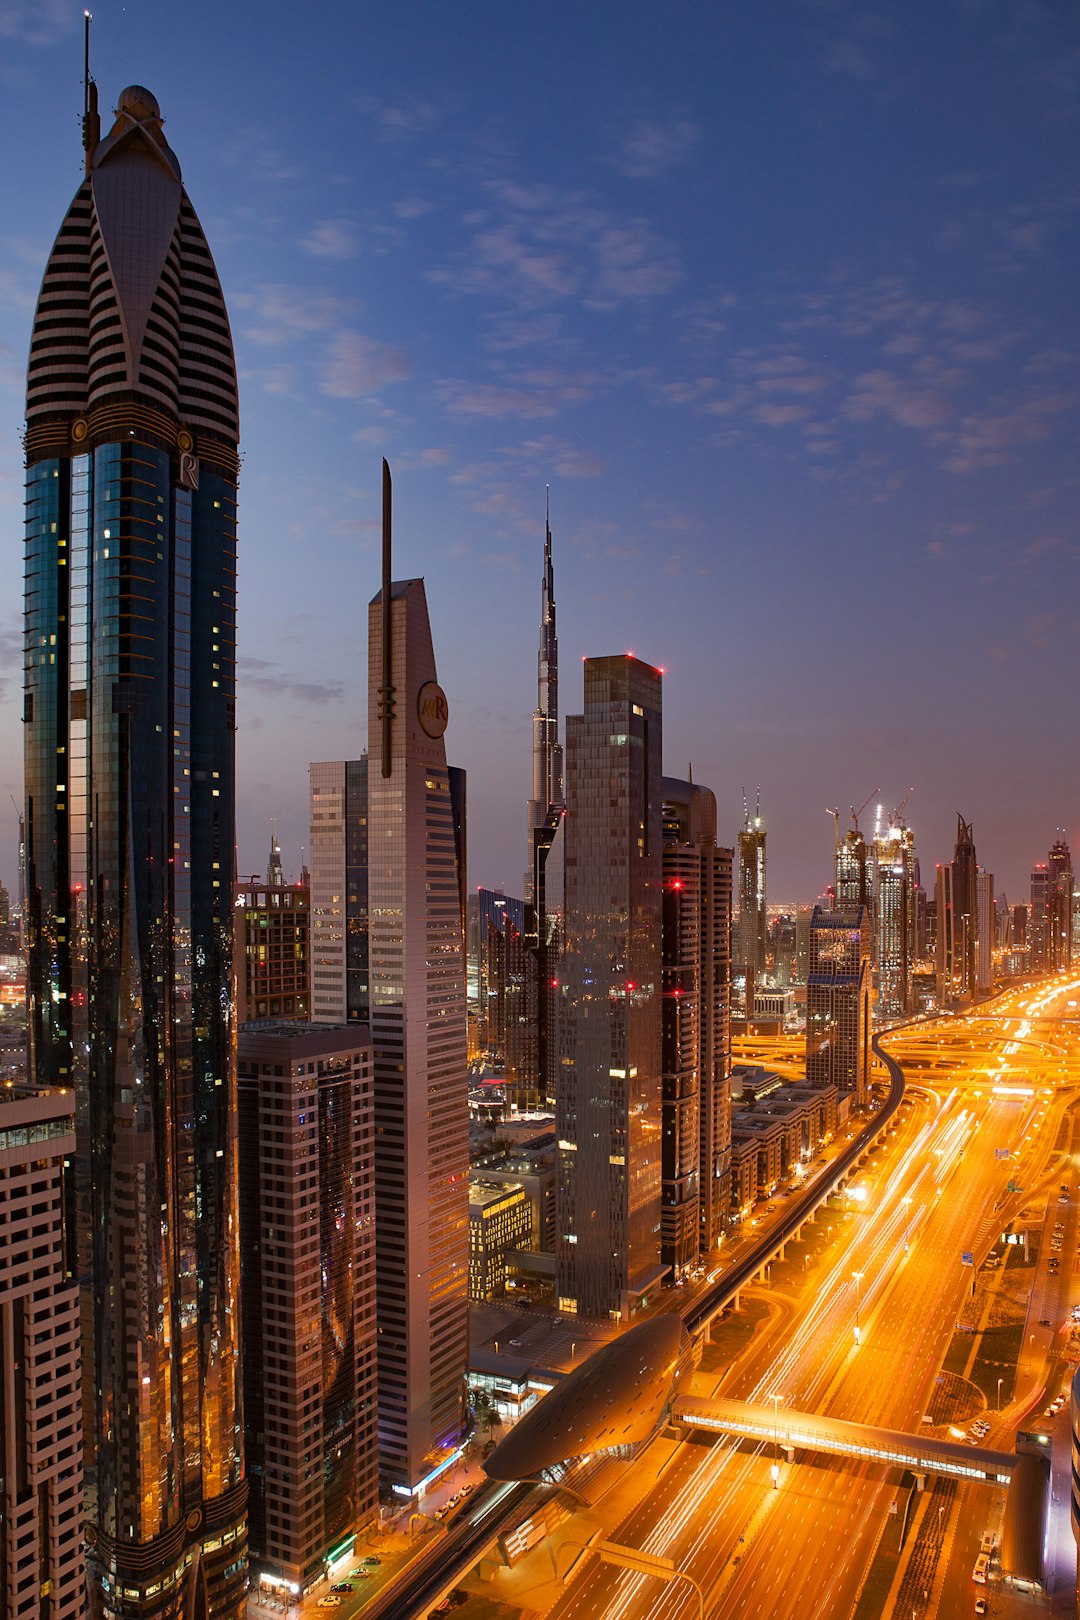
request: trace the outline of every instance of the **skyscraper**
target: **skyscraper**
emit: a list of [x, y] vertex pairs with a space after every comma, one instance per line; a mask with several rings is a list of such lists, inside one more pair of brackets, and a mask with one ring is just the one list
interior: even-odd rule
[[877, 979], [878, 1007], [883, 1016], [895, 1018], [910, 1010], [912, 1005], [912, 973], [916, 950], [916, 915], [917, 866], [912, 829], [901, 822], [890, 821], [889, 825], [878, 833], [873, 842], [874, 877], [872, 887], [874, 907], [873, 953]]
[[507, 964], [509, 995], [506, 1023], [507, 1094], [520, 1111], [553, 1104], [558, 1064], [558, 962], [560, 950], [564, 839], [561, 832], [564, 796], [563, 757], [558, 728], [558, 652], [550, 523], [546, 520], [538, 658], [538, 700], [533, 719], [532, 792], [528, 807], [528, 846], [524, 890], [526, 899], [521, 936], [508, 939]]
[[730, 959], [732, 851], [716, 845], [716, 798], [710, 790], [697, 784], [663, 777], [663, 909], [662, 926], [663, 1016], [662, 1258], [672, 1281], [679, 1281], [722, 1240], [730, 1204], [731, 1113], [729, 1074]]
[[976, 873], [977, 923], [976, 952], [976, 987], [979, 992], [989, 992], [993, 986], [993, 957], [995, 912], [993, 875], [980, 866]]
[[1048, 860], [1047, 929], [1048, 947], [1048, 966], [1052, 971], [1068, 968], [1072, 963], [1073, 872], [1069, 845], [1060, 837], [1050, 848]]
[[560, 1038], [561, 1058], [556, 1113], [560, 1160], [556, 1278], [560, 1309], [629, 1320], [643, 1308], [665, 1272], [661, 1259], [661, 1038], [662, 800], [660, 671], [629, 656], [585, 659], [583, 715], [567, 718], [565, 942], [561, 967]]
[[[549, 516], [546, 512], [544, 567], [542, 586], [540, 630], [537, 670], [537, 706], [533, 718], [533, 755], [532, 794], [528, 808], [528, 828], [531, 848], [536, 830], [542, 828], [552, 807], [563, 803], [563, 758], [559, 735], [558, 702], [558, 651], [551, 534]], [[533, 863], [531, 857], [526, 874], [526, 898], [532, 900], [534, 881]]]
[[86, 170], [48, 261], [35, 316], [27, 385], [25, 744], [29, 1015], [34, 1081], [74, 1088], [77, 1136], [67, 1262], [81, 1289], [88, 1563], [96, 1612], [107, 1617], [239, 1617], [246, 1587], [246, 1532], [240, 1384], [234, 1051], [231, 1012], [234, 821], [235, 598], [238, 401], [229, 323], [213, 261], [150, 92], [135, 86], [121, 92], [111, 132], [101, 140], [92, 85], [85, 128]]
[[370, 1019], [374, 1053], [376, 1146], [375, 1164], [380, 1462], [384, 1481], [406, 1496], [420, 1492], [430, 1472], [446, 1461], [462, 1435], [467, 1344], [468, 1274], [468, 1122], [464, 926], [458, 842], [463, 794], [456, 814], [443, 739], [449, 707], [437, 679], [423, 580], [390, 581], [389, 472], [384, 463], [383, 588], [369, 606], [368, 866]]
[[954, 858], [950, 865], [937, 867], [937, 956], [939, 1000], [944, 1004], [951, 1000], [962, 1000], [974, 995], [977, 985], [978, 901], [977, 882], [977, 862], [971, 824], [958, 815]]
[[766, 903], [766, 832], [760, 813], [760, 794], [753, 819], [744, 796], [744, 825], [739, 834], [739, 909], [735, 963], [747, 974], [747, 1016], [752, 1012], [752, 983], [765, 970], [767, 926]]
[[871, 1022], [870, 1017], [871, 976], [869, 915], [865, 907], [843, 907], [830, 912], [815, 907], [810, 928], [810, 960], [807, 992], [806, 1059], [808, 1083], [818, 1087], [835, 1086], [852, 1094], [859, 1105], [866, 1100], [869, 1083]]
[[296, 1593], [310, 1586], [334, 1559], [351, 1553], [358, 1531], [376, 1516], [378, 1496], [372, 1081], [369, 1031], [362, 1025], [327, 1026], [270, 1019], [246, 1024], [239, 1036], [240, 1204], [244, 1283], [244, 1367], [252, 1561], [263, 1585]]

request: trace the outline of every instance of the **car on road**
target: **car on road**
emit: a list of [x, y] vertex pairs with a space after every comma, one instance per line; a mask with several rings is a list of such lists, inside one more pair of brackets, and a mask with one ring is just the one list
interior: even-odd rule
[[975, 1614], [983, 1615], [988, 1612], [988, 1603], [986, 1597], [977, 1597], [975, 1604]]
[[339, 1607], [343, 1601], [342, 1597], [328, 1594], [318, 1600], [317, 1606], [325, 1609]]
[[377, 1566], [381, 1564], [381, 1559], [376, 1555], [368, 1555], [363, 1561], [365, 1565], [372, 1566]]
[[354, 1591], [354, 1587], [348, 1582], [341, 1582], [331, 1586], [331, 1593], [350, 1593]]

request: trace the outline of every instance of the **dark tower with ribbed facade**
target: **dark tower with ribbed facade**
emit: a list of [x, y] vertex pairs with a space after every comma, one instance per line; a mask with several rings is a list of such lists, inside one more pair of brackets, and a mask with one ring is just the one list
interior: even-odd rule
[[108, 1620], [234, 1620], [243, 1610], [248, 1571], [239, 1358], [235, 1050], [231, 1006], [234, 833], [234, 656], [238, 402], [230, 327], [214, 263], [166, 138], [156, 98], [137, 85], [120, 94], [113, 129], [101, 140], [91, 85], [84, 128], [88, 167], [49, 259], [33, 325], [27, 396], [25, 755], [30, 1038], [33, 1080], [75, 1089], [77, 1142], [68, 1262], [81, 1287], [88, 1562], [93, 1613]]

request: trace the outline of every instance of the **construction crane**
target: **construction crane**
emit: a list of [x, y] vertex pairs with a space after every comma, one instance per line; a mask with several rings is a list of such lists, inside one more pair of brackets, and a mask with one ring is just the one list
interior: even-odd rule
[[826, 813], [834, 817], [835, 841], [839, 845], [839, 834], [840, 816], [839, 807], [826, 807]]
[[907, 806], [915, 790], [914, 786], [908, 788], [908, 791], [900, 803], [891, 814], [889, 818], [889, 825], [893, 827], [900, 827], [904, 825], [903, 820], [903, 813]]
[[851, 806], [851, 815], [854, 831], [858, 834], [859, 828], [859, 817], [880, 790], [876, 786], [857, 810]]

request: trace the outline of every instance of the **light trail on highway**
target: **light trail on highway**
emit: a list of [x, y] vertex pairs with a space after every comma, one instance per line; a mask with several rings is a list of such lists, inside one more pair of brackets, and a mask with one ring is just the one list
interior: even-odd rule
[[[822, 1411], [857, 1406], [849, 1415], [883, 1423], [885, 1409], [903, 1409], [906, 1420], [916, 1422], [963, 1287], [959, 1251], [995, 1221], [1010, 1165], [995, 1165], [994, 1147], [1037, 1149], [1040, 1162], [1048, 1159], [1052, 1142], [1037, 1135], [1045, 1123], [1047, 1068], [1058, 1078], [1062, 1063], [1061, 1042], [1040, 1042], [1038, 1058], [1029, 1045], [1031, 1020], [1078, 986], [1059, 986], [1022, 1004], [1017, 1016], [979, 1024], [980, 1065], [961, 1019], [945, 1019], [898, 1032], [894, 1050], [939, 1057], [942, 1047], [964, 1060], [951, 1066], [947, 1087], [928, 1092], [909, 1114], [910, 1139], [887, 1154], [888, 1168], [869, 1172], [874, 1188], [864, 1206], [855, 1206], [855, 1229], [846, 1236], [782, 1348], [760, 1369], [742, 1398]], [[751, 1596], [770, 1569], [763, 1552], [774, 1505], [783, 1519], [793, 1489], [774, 1490], [768, 1473], [767, 1444], [750, 1452], [722, 1439], [699, 1460], [633, 1544], [669, 1558], [703, 1584], [711, 1613], [724, 1614], [729, 1602], [771, 1607], [766, 1595]], [[827, 1516], [837, 1505], [816, 1487], [826, 1477], [844, 1509], [844, 1591], [865, 1564], [864, 1538], [881, 1510], [882, 1470], [848, 1467], [800, 1488], [800, 1498], [815, 1497], [815, 1513]], [[658, 1620], [688, 1611], [692, 1598], [674, 1585], [661, 1590], [645, 1575], [608, 1573], [604, 1577], [582, 1576], [583, 1584], [607, 1584], [611, 1595], [585, 1601], [583, 1590], [557, 1605], [557, 1615], [593, 1612], [613, 1620], [644, 1612]], [[1034, 1080], [1030, 1088], [997, 1095], [992, 1081], [1022, 1049]], [[836, 1592], [813, 1595], [805, 1589], [814, 1572], [801, 1569], [799, 1615], [825, 1620]], [[741, 1527], [747, 1550], [737, 1566], [732, 1556]], [[862, 1327], [861, 1343], [855, 1344], [856, 1287]], [[947, 1299], [942, 1300], [942, 1270], [954, 1280]], [[944, 1076], [923, 1075], [923, 1086], [939, 1087]], [[1077, 1039], [1070, 1032], [1067, 1056], [1077, 1057]]]

